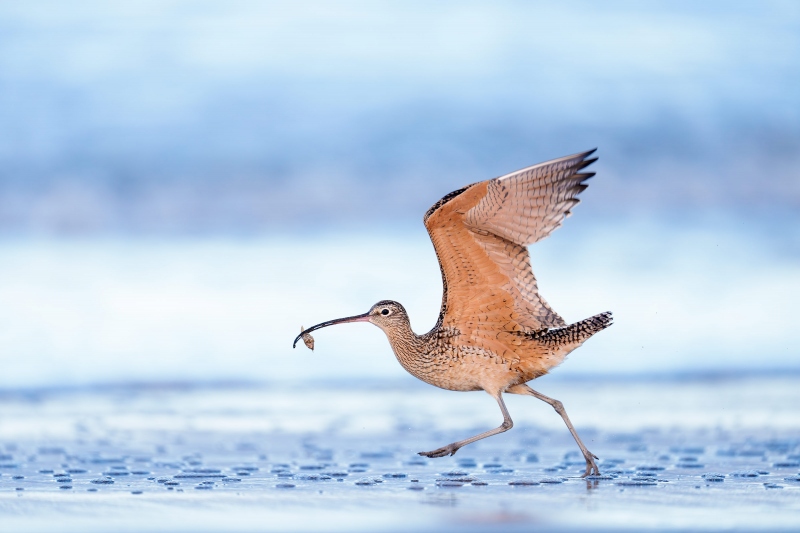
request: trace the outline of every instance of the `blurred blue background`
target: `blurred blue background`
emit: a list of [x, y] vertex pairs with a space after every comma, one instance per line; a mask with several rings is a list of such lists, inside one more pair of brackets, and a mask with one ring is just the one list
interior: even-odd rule
[[315, 353], [289, 348], [301, 325], [366, 311], [379, 298], [404, 302], [417, 332], [428, 331], [437, 316], [441, 290], [438, 267], [420, 218], [428, 206], [450, 190], [552, 158], [598, 147], [597, 175], [566, 226], [531, 250], [542, 293], [569, 322], [612, 309], [617, 323], [575, 352], [556, 374], [617, 376], [800, 370], [794, 330], [800, 296], [800, 13], [797, 2], [271, 2], [162, 0], [114, 3], [87, 0], [72, 2], [0, 2], [0, 387], [77, 386], [96, 383], [249, 380], [257, 381], [406, 379], [380, 330], [359, 324], [319, 332]]

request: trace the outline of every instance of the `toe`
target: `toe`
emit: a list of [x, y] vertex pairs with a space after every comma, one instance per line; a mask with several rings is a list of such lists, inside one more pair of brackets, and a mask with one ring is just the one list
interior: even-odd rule
[[447, 454], [447, 450], [441, 448], [436, 450], [428, 452], [419, 452], [419, 455], [425, 456], [431, 458], [436, 458], [441, 457]]

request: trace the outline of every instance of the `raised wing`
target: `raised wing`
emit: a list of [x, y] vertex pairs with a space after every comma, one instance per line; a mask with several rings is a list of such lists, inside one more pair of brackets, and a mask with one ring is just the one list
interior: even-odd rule
[[544, 238], [561, 225], [566, 217], [571, 215], [570, 209], [578, 203], [577, 195], [588, 187], [584, 182], [595, 173], [579, 173], [597, 159], [585, 159], [596, 150], [586, 152], [538, 164], [489, 181], [486, 196], [466, 214], [465, 222], [471, 229], [488, 231], [498, 236], [520, 245], [527, 246]]
[[575, 197], [588, 186], [583, 182], [595, 174], [579, 172], [596, 159], [587, 159], [594, 150], [532, 166], [508, 175], [467, 186], [444, 197], [427, 212], [424, 220], [437, 254], [442, 272], [444, 291], [439, 325], [461, 327], [490, 336], [502, 331], [534, 331], [567, 325], [539, 294], [526, 246], [544, 238], [561, 225], [573, 206], [580, 201]]

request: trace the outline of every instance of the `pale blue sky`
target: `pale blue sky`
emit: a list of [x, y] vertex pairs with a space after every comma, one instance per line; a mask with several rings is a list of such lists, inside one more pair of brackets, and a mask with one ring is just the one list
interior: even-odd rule
[[378, 215], [388, 224], [402, 223], [451, 189], [554, 157], [598, 146], [603, 184], [592, 187], [597, 200], [587, 207], [601, 215], [719, 210], [759, 217], [798, 211], [800, 183], [795, 177], [800, 157], [800, 10], [794, 2], [200, 2], [175, 0], [146, 2], [0, 2], [0, 232], [280, 232], [299, 227], [354, 222], [352, 213]]

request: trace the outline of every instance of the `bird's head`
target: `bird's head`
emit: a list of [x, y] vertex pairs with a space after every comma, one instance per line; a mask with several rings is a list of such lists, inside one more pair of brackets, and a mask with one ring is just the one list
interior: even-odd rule
[[351, 322], [369, 322], [377, 326], [386, 332], [409, 325], [409, 319], [405, 309], [401, 304], [395, 301], [387, 300], [383, 300], [373, 305], [367, 313], [359, 315], [327, 321], [308, 328], [295, 338], [293, 348], [301, 338], [303, 334], [307, 334], [327, 326]]
[[367, 314], [370, 322], [385, 331], [408, 325], [409, 319], [405, 309], [401, 304], [395, 301], [388, 300], [384, 300], [374, 304]]

